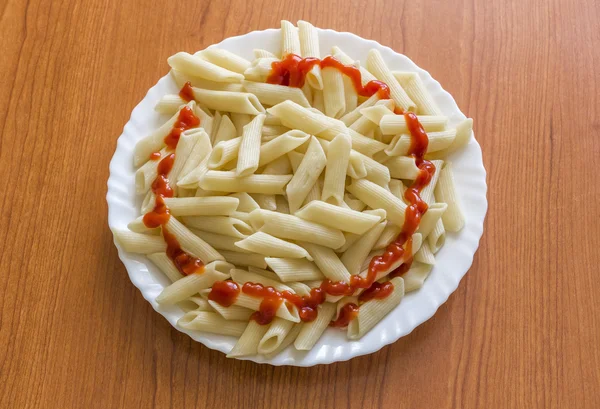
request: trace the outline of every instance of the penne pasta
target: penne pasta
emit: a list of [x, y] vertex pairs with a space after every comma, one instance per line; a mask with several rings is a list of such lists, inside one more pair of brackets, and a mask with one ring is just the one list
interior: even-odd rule
[[242, 84], [247, 92], [255, 95], [261, 104], [266, 105], [275, 105], [285, 101], [290, 100], [304, 107], [310, 107], [309, 102], [301, 89], [285, 86], [258, 82], [250, 81], [243, 81]]
[[251, 62], [227, 50], [214, 47], [210, 47], [200, 52], [199, 55], [203, 58], [212, 63], [228, 70], [242, 75], [246, 69], [250, 67]]
[[251, 266], [263, 269], [267, 267], [264, 256], [257, 254], [251, 254], [239, 251], [230, 251], [224, 250], [220, 252], [226, 260], [236, 266], [244, 266], [248, 267]]
[[405, 212], [407, 206], [404, 202], [382, 187], [362, 178], [361, 180], [355, 180], [347, 188], [347, 190], [370, 207], [374, 209], [385, 209], [388, 221], [400, 227], [403, 225]]
[[336, 311], [336, 305], [331, 303], [323, 303], [318, 308], [318, 314], [315, 320], [304, 323], [294, 343], [295, 348], [298, 350], [311, 350], [327, 328]]
[[239, 248], [255, 253], [261, 254], [268, 257], [295, 258], [306, 258], [312, 261], [312, 259], [306, 250], [297, 245], [262, 232], [257, 232], [236, 243]]
[[259, 342], [257, 350], [258, 354], [269, 354], [276, 350], [283, 342], [287, 335], [291, 330], [294, 325], [294, 323], [290, 321], [279, 318], [275, 318], [268, 327], [268, 329]]
[[201, 89], [193, 87], [194, 100], [210, 109], [235, 113], [257, 115], [265, 112], [264, 108], [254, 94], [243, 92], [222, 91]]
[[252, 227], [246, 223], [233, 217], [221, 216], [184, 216], [182, 219], [186, 225], [202, 231], [210, 232], [242, 239], [253, 233]]
[[301, 51], [300, 48], [300, 41], [299, 37], [298, 30], [293, 24], [285, 20], [281, 20], [282, 47], [281, 52], [282, 58], [289, 54], [300, 55]]
[[[312, 201], [294, 214], [303, 219], [336, 229], [356, 234], [363, 234], [373, 227], [377, 223], [381, 221], [382, 217], [337, 206], [321, 201]], [[382, 212], [384, 218], [386, 212]]]
[[435, 115], [440, 116], [442, 115], [441, 111], [425, 87], [418, 73], [414, 72], [392, 72], [392, 74], [406, 92], [410, 99], [414, 101], [416, 105], [416, 113], [424, 115]]
[[271, 270], [272, 269], [282, 282], [287, 283], [296, 281], [321, 280], [325, 278], [323, 274], [314, 263], [305, 259], [276, 258], [268, 257], [264, 259]]
[[244, 177], [237, 177], [233, 171], [214, 171], [210, 170], [203, 175], [199, 182], [199, 186], [206, 190], [221, 190], [229, 192], [240, 192], [270, 194], [284, 194], [284, 188], [292, 178], [292, 175], [272, 175], [256, 174]]
[[410, 98], [386, 65], [380, 53], [375, 49], [371, 49], [368, 54], [367, 61], [367, 69], [378, 79], [386, 83], [389, 88], [391, 96], [397, 106], [402, 108], [405, 111], [411, 111], [415, 109], [416, 105]]
[[172, 261], [165, 252], [161, 252], [157, 253], [148, 254], [147, 256], [169, 279], [172, 282], [178, 281], [184, 277]]
[[184, 52], [180, 52], [168, 58], [168, 63], [173, 69], [185, 74], [217, 82], [224, 82], [239, 83], [243, 79], [243, 75], [229, 70], [197, 57]]
[[309, 242], [298, 241], [298, 244], [305, 248], [312, 257], [314, 261], [325, 277], [335, 282], [339, 281], [348, 282], [350, 279], [350, 274], [344, 264], [340, 260], [336, 253], [332, 249]]
[[[384, 135], [394, 135], [408, 132], [408, 127], [404, 115], [386, 115], [381, 117], [379, 124], [381, 130]], [[426, 132], [444, 131], [447, 124], [447, 117], [443, 116], [417, 116], [419, 122], [423, 127]]]
[[291, 212], [295, 212], [301, 206], [309, 192], [312, 188], [323, 169], [325, 168], [327, 160], [323, 150], [317, 139], [313, 136], [310, 141], [307, 151], [286, 188], [286, 192]]
[[461, 209], [452, 172], [452, 162], [446, 162], [439, 168], [437, 168], [439, 173], [439, 178], [435, 188], [435, 196], [438, 200], [447, 204], [447, 210], [442, 216], [443, 226], [446, 230], [454, 232], [461, 230], [464, 225], [465, 221], [464, 215]]
[[230, 215], [235, 211], [239, 203], [239, 200], [233, 197], [219, 196], [214, 197], [197, 197], [175, 198], [165, 198], [164, 202], [169, 209], [172, 216], [211, 216]]
[[316, 244], [331, 248], [337, 248], [344, 244], [344, 237], [341, 231], [312, 222], [304, 220], [296, 216], [289, 215], [260, 209], [253, 211], [250, 215], [250, 220], [253, 227], [256, 231], [261, 231], [283, 239], [296, 240], [311, 241]]
[[265, 117], [265, 115], [261, 114], [256, 116], [250, 123], [243, 128], [242, 140], [239, 148], [236, 175], [242, 177], [252, 175], [257, 170], [259, 163], [259, 159], [261, 148], [261, 132]]
[[237, 337], [240, 337], [249, 323], [246, 321], [229, 321], [220, 316], [218, 313], [201, 311], [189, 311], [183, 315], [183, 317], [178, 320], [177, 325], [182, 328], [189, 330], [193, 330]]
[[227, 355], [227, 357], [238, 357], [252, 355], [256, 355], [258, 351], [258, 344], [267, 331], [269, 327], [258, 324], [255, 320], [250, 320], [244, 331], [232, 349]]
[[348, 134], [340, 133], [330, 142], [327, 152], [327, 160], [325, 170], [325, 176], [323, 188], [321, 196], [321, 200], [338, 206], [343, 203], [343, 197], [345, 189], [345, 180], [352, 148], [352, 143]]
[[358, 239], [349, 247], [344, 252], [340, 259], [352, 276], [360, 273], [363, 262], [374, 248], [375, 244], [381, 235], [387, 223], [383, 221], [376, 224], [363, 235], [358, 237]]
[[126, 252], [144, 254], [148, 254], [162, 252], [166, 251], [167, 246], [162, 237], [158, 236], [137, 233], [127, 230], [113, 230], [113, 232], [116, 242], [120, 244]]

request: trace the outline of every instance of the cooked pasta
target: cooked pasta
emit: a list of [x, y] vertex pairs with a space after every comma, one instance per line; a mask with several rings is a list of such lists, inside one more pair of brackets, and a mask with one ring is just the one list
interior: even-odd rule
[[155, 111], [172, 116], [134, 146], [133, 159], [136, 171], [133, 190], [139, 195], [141, 212], [125, 227], [112, 231], [121, 251], [145, 255], [168, 279], [155, 302], [184, 310], [177, 324], [181, 329], [233, 336], [239, 339], [227, 357], [239, 357], [259, 354], [269, 358], [288, 348], [305, 351], [316, 347], [329, 326], [346, 328], [348, 340], [360, 339], [400, 303], [405, 293], [421, 289], [435, 266], [435, 256], [448, 236], [462, 229], [465, 220], [448, 156], [471, 141], [472, 119], [457, 121], [445, 115], [417, 72], [393, 72], [377, 49], [369, 50], [364, 66], [335, 46], [329, 56], [321, 58], [319, 30], [309, 23], [281, 21], [280, 49], [255, 49], [251, 61], [216, 45], [193, 54], [179, 52], [168, 59], [172, 79], [182, 91], [159, 98]]

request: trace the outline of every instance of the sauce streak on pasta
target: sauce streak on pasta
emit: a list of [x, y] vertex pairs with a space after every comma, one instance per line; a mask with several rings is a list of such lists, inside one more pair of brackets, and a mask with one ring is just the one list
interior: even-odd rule
[[188, 80], [181, 89], [179, 93], [179, 95], [184, 101], [189, 102], [193, 100], [194, 99], [194, 95], [192, 86], [190, 82]]
[[[167, 254], [181, 273], [187, 275], [194, 273], [202, 273], [204, 270], [204, 266], [201, 260], [185, 252], [181, 247], [175, 236], [167, 230], [166, 225], [170, 217], [170, 213], [168, 208], [165, 203], [164, 198], [168, 198], [173, 197], [174, 193], [169, 181], [168, 176], [173, 167], [175, 159], [175, 153], [170, 153], [161, 160], [157, 166], [157, 175], [151, 186], [151, 190], [155, 196], [155, 205], [152, 211], [146, 213], [143, 217], [143, 221], [146, 227], [151, 228], [156, 228], [162, 225], [162, 231], [163, 237], [167, 245]], [[165, 139], [165, 143], [169, 149], [175, 149], [179, 140], [179, 137], [184, 130], [189, 129], [200, 124], [200, 120], [189, 107], [183, 107], [180, 112], [177, 120], [172, 130]], [[160, 152], [155, 152], [150, 157], [157, 153], [160, 158]]]
[[375, 282], [366, 290], [360, 294], [359, 298], [359, 302], [365, 302], [369, 301], [373, 299], [383, 299], [390, 295], [393, 291], [394, 287], [393, 283], [389, 282], [381, 283]]
[[170, 133], [165, 137], [164, 141], [169, 149], [175, 149], [177, 145], [181, 135], [184, 131], [191, 128], [196, 127], [200, 124], [200, 120], [193, 112], [192, 108], [185, 106], [180, 110], [177, 121], [175, 123]]
[[228, 307], [234, 304], [240, 292], [240, 288], [238, 284], [232, 281], [218, 281], [214, 283], [208, 296], [208, 299], [216, 302], [224, 307]]
[[150, 154], [149, 160], [150, 160], [154, 161], [160, 159], [161, 155], [161, 153], [159, 152], [154, 152]]
[[364, 85], [362, 83], [362, 77], [359, 69], [353, 66], [343, 64], [332, 56], [328, 56], [321, 60], [317, 58], [302, 58], [294, 54], [288, 54], [283, 60], [272, 63], [272, 70], [267, 79], [267, 83], [301, 88], [304, 85], [307, 75], [313, 67], [318, 65], [322, 68], [335, 68], [351, 79], [359, 96], [370, 97], [377, 93], [381, 99], [390, 99], [390, 91], [388, 85], [383, 82], [377, 80], [373, 80]]
[[356, 318], [359, 312], [359, 308], [356, 304], [352, 303], [345, 304], [340, 310], [338, 318], [330, 323], [330, 326], [340, 328], [347, 327], [350, 322]]

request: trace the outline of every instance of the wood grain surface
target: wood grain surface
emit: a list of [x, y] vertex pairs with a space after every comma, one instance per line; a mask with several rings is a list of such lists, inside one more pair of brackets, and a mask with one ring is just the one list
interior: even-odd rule
[[[0, 174], [3, 182], [0, 209], [0, 408], [600, 408], [600, 233], [600, 183], [598, 179], [600, 156], [600, 4], [597, 0], [317, 1], [293, 1], [1, 0], [0, 5]], [[483, 150], [489, 188], [489, 208], [484, 235], [470, 272], [435, 316], [408, 336], [374, 354], [338, 364], [310, 368], [274, 367], [226, 359], [176, 331], [139, 295], [118, 258], [107, 223], [106, 188], [108, 164], [130, 111], [167, 70], [166, 57], [180, 50], [193, 51], [234, 35], [277, 26], [280, 19], [306, 19], [321, 27], [353, 32], [403, 52], [431, 74], [453, 95], [464, 112], [475, 119], [475, 133]]]

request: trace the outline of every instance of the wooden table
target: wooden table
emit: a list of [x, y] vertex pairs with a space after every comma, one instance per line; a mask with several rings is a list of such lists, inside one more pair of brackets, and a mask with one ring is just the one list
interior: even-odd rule
[[[600, 156], [600, 6], [596, 0], [390, 1], [144, 1], [7, 0], [0, 5], [0, 170], [3, 192], [0, 205], [0, 408], [17, 408], [596, 408], [600, 408], [600, 232], [600, 186], [598, 175]], [[134, 106], [167, 70], [166, 58], [178, 50], [198, 50], [229, 36], [277, 26], [280, 19], [308, 19], [318, 26], [351, 32], [376, 40], [407, 55], [433, 75], [454, 96], [464, 113], [474, 118], [476, 136], [483, 149], [489, 187], [489, 208], [484, 236], [470, 272], [435, 316], [408, 336], [374, 354], [336, 364], [311, 368], [274, 367], [230, 360], [177, 332], [139, 295], [118, 258], [107, 223], [106, 188], [108, 165], [118, 137]]]

